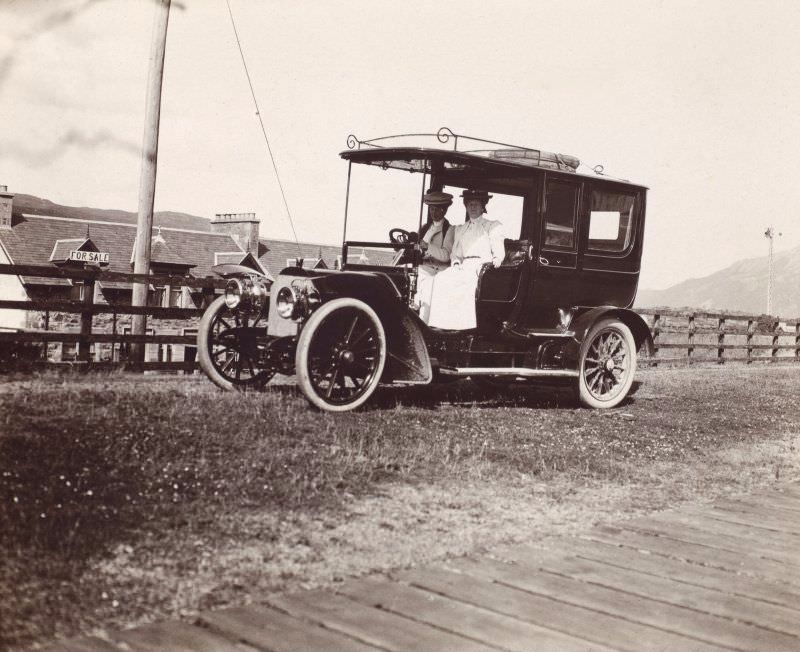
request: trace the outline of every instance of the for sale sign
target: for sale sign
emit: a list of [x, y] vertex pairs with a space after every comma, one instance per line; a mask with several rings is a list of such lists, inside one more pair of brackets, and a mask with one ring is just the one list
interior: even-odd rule
[[109, 264], [110, 260], [110, 254], [106, 252], [84, 251], [74, 250], [69, 253], [69, 260], [78, 262], [82, 262], [96, 264]]

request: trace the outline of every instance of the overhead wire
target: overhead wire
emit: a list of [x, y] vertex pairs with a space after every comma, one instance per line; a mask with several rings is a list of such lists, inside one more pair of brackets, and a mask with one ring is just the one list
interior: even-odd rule
[[262, 118], [260, 110], [245, 58], [229, 0], [225, 0], [239, 51], [248, 83], [251, 93], [256, 112], [270, 158], [286, 212], [299, 254], [299, 258], [303, 258], [303, 254], [295, 228], [294, 223], [275, 159]]

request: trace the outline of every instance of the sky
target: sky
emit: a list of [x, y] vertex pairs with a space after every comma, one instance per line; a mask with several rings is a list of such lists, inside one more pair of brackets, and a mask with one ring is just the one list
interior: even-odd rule
[[[800, 155], [800, 2], [622, 0], [559, 2], [533, 0], [341, 1], [229, 0], [297, 235], [302, 241], [340, 243], [348, 165], [338, 157], [351, 133], [362, 139], [448, 127], [457, 133], [575, 155], [587, 164], [650, 187], [640, 287], [655, 289], [712, 273], [739, 259], [767, 255], [766, 226], [777, 229], [776, 252], [800, 245], [798, 162]], [[140, 158], [154, 0], [0, 0], [0, 185], [68, 205], [137, 210]], [[291, 226], [255, 113], [225, 0], [174, 0], [170, 14], [163, 87], [155, 208], [211, 216], [220, 212], [257, 212], [263, 237], [292, 238]], [[407, 227], [417, 221], [389, 201], [375, 203], [376, 224]]]

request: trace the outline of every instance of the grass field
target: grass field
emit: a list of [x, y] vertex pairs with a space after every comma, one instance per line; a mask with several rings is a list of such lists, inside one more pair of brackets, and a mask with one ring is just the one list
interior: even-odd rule
[[382, 391], [365, 411], [336, 415], [313, 411], [291, 385], [276, 386], [261, 394], [222, 393], [201, 377], [65, 376], [7, 377], [0, 385], [0, 650], [58, 637], [188, 614], [211, 607], [255, 601], [269, 592], [337, 582], [346, 576], [406, 565], [516, 541], [541, 542], [590, 527], [595, 521], [617, 519], [800, 477], [798, 392], [799, 366], [652, 370], [639, 374], [641, 385], [628, 402], [610, 412], [576, 409], [569, 393], [517, 387], [498, 394], [463, 381], [446, 386]]

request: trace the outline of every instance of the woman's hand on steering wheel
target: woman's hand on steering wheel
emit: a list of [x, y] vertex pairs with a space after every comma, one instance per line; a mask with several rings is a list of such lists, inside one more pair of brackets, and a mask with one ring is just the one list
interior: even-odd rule
[[392, 243], [397, 244], [406, 244], [415, 241], [415, 238], [411, 237], [416, 235], [404, 229], [400, 228], [394, 228], [389, 231], [389, 238]]

